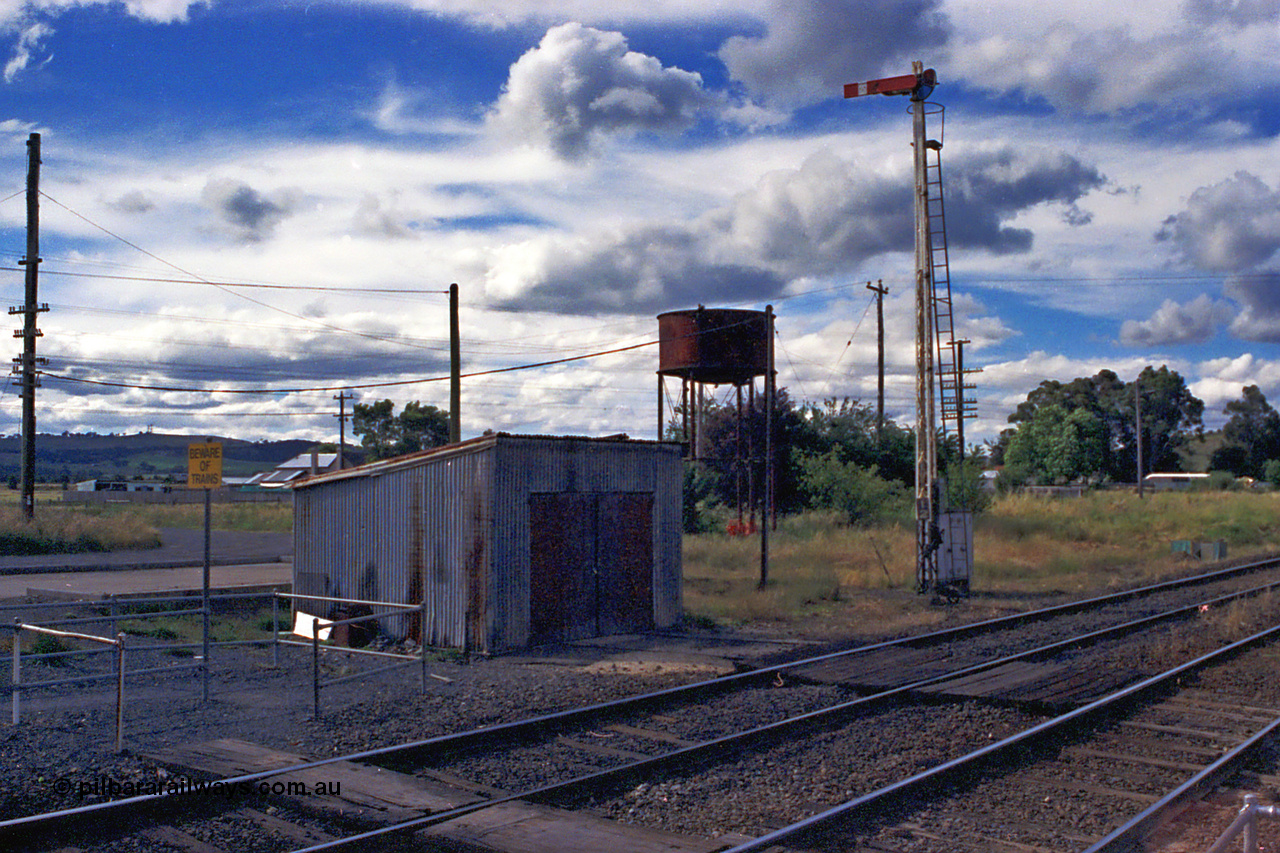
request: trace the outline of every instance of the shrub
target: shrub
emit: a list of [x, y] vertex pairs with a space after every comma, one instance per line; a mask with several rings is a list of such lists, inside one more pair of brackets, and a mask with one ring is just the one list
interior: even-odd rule
[[980, 513], [990, 508], [993, 499], [991, 493], [984, 489], [982, 483], [982, 465], [980, 460], [971, 457], [959, 462], [954, 462], [947, 468], [945, 481], [946, 489], [946, 506], [950, 509]]
[[[60, 637], [46, 634], [37, 634], [31, 643], [30, 654], [58, 654], [71, 651], [71, 647]], [[66, 659], [61, 657], [46, 659], [45, 664], [56, 666], [66, 666]]]
[[902, 512], [907, 508], [907, 493], [900, 483], [880, 478], [876, 467], [863, 468], [853, 463], [840, 461], [840, 448], [836, 448], [820, 456], [800, 456], [797, 461], [801, 476], [801, 486], [812, 508], [839, 511], [850, 524], [862, 524], [876, 522]]
[[1217, 471], [1211, 471], [1208, 480], [1193, 484], [1193, 490], [1202, 491], [1227, 491], [1237, 488], [1236, 477], [1232, 472], [1221, 470]]
[[718, 506], [717, 492], [718, 478], [715, 472], [697, 463], [686, 463], [684, 470], [683, 499], [683, 528], [685, 533], [693, 534], [709, 532], [719, 526], [719, 516], [715, 511]]

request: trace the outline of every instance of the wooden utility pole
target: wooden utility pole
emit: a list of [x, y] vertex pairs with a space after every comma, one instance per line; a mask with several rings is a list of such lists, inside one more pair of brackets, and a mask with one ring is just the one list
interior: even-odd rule
[[353, 399], [353, 395], [349, 395], [343, 390], [332, 399], [338, 400], [340, 405], [340, 410], [337, 416], [340, 422], [340, 438], [338, 446], [337, 459], [337, 469], [341, 470], [345, 468], [345, 425], [346, 417], [345, 402], [349, 399]]
[[883, 450], [884, 411], [885, 395], [885, 351], [883, 298], [889, 289], [882, 287], [882, 280], [878, 280], [874, 287], [869, 281], [865, 287], [876, 294], [877, 314], [878, 377], [877, 392], [877, 408], [876, 437], [878, 450]]
[[765, 589], [768, 583], [770, 556], [770, 527], [777, 517], [773, 515], [775, 499], [774, 424], [774, 409], [776, 405], [776, 376], [774, 356], [774, 320], [773, 305], [766, 305], [767, 362], [765, 381], [765, 473], [761, 517], [761, 551], [759, 589]]
[[1143, 499], [1144, 495], [1142, 426], [1140, 375], [1134, 382], [1135, 408], [1135, 429], [1137, 473], [1137, 491], [1139, 499]]
[[21, 375], [22, 398], [21, 504], [24, 517], [29, 520], [34, 517], [35, 457], [36, 419], [35, 412], [35, 390], [38, 385], [37, 366], [45, 360], [36, 357], [36, 340], [41, 334], [36, 324], [37, 313], [48, 310], [48, 305], [38, 305], [39, 226], [39, 204], [40, 146], [41, 138], [39, 133], [31, 133], [28, 140], [29, 160], [27, 183], [27, 237], [26, 256], [19, 263], [25, 266], [25, 302], [20, 308], [10, 308], [10, 314], [22, 313], [24, 318], [22, 333], [23, 352], [13, 370]]
[[451, 370], [450, 393], [450, 443], [456, 443], [461, 440], [460, 407], [461, 388], [460, 384], [461, 374], [459, 306], [459, 286], [455, 283], [450, 285], [449, 292], [450, 324], [450, 358]]

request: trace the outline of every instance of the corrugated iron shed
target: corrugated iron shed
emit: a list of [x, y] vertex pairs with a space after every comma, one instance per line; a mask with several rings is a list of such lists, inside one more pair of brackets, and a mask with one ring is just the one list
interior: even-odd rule
[[[320, 476], [295, 484], [294, 592], [304, 595], [417, 604], [426, 601], [424, 626], [416, 613], [381, 620], [382, 631], [396, 638], [411, 637], [431, 645], [495, 653], [545, 642], [675, 626], [681, 612], [681, 445], [658, 442], [496, 434]], [[323, 615], [333, 610], [331, 604], [299, 604]]]

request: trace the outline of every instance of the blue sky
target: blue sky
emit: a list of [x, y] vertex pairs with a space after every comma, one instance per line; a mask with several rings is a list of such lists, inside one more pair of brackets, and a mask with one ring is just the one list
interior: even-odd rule
[[[908, 72], [914, 58], [937, 70], [946, 200], [957, 331], [967, 339], [980, 417], [965, 430], [972, 440], [993, 439], [1018, 401], [1045, 378], [1066, 381], [1108, 368], [1129, 380], [1148, 364], [1179, 370], [1219, 425], [1223, 405], [1252, 383], [1280, 403], [1280, 59], [1280, 8], [1274, 0], [1156, 0], [1138, 12], [1095, 1], [1031, 7], [1019, 0], [679, 0], [252, 2], [0, 2], [0, 266], [15, 269], [24, 252], [26, 137], [42, 134], [42, 355], [50, 359], [37, 410], [40, 431], [167, 432], [334, 439], [337, 387], [366, 402], [388, 397], [447, 406], [447, 369], [447, 285], [460, 284], [465, 371], [474, 373], [619, 349], [624, 351], [549, 367], [479, 376], [464, 383], [463, 430], [653, 436], [656, 348], [657, 313], [703, 305], [777, 309], [779, 381], [798, 399], [874, 398], [876, 350], [868, 280], [887, 284], [888, 411], [905, 424], [914, 418], [909, 114], [906, 98], [842, 99], [842, 84]], [[10, 386], [0, 398], [0, 433], [18, 432], [20, 402]], [[10, 306], [22, 304], [22, 274], [11, 270], [0, 281]]]

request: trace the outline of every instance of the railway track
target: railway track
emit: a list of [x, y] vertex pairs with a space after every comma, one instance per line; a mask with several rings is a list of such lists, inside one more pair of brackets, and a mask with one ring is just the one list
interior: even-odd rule
[[860, 851], [870, 853], [953, 851], [1006, 851], [1018, 853], [1065, 850], [1110, 853], [1139, 849], [1142, 838], [1179, 808], [1240, 770], [1244, 763], [1280, 731], [1280, 707], [1259, 707], [1241, 698], [1179, 685], [1179, 680], [1206, 667], [1245, 669], [1246, 676], [1258, 677], [1248, 662], [1235, 659], [1241, 651], [1280, 637], [1277, 625], [959, 758], [890, 784], [724, 851], [734, 853], [781, 849]]
[[[1230, 597], [1258, 595], [1280, 580], [1273, 561], [1001, 620], [829, 654], [649, 695], [317, 762], [242, 745], [205, 746], [167, 761], [221, 780], [222, 790], [272, 793], [285, 777], [313, 786], [336, 774], [348, 780], [343, 797], [293, 797], [278, 791], [269, 810], [227, 798], [147, 794], [76, 809], [0, 822], [0, 843], [16, 843], [23, 849], [49, 849], [67, 835], [92, 841], [107, 821], [146, 843], [139, 849], [222, 850], [207, 823], [241, 824], [241, 835], [276, 838], [268, 849], [369, 849], [374, 842], [396, 849], [429, 849], [433, 835], [459, 844], [460, 833], [481, 832], [478, 815], [505, 812], [507, 822], [569, 820], [570, 812], [535, 804], [570, 802], [617, 814], [609, 792], [635, 790], [667, 775], [696, 773], [694, 769], [824, 732], [855, 742], [844, 748], [858, 752], [857, 735], [914, 715], [920, 722], [905, 724], [904, 741], [920, 740], [920, 727], [946, 717], [935, 708], [973, 695], [999, 700], [998, 692], [974, 693], [981, 681], [1027, 687], [1009, 668], [1057, 666], [1085, 673], [1101, 672], [1110, 644], [1132, 644], [1137, 631], [1161, 631], [1165, 622], [1227, 605]], [[964, 706], [970, 737], [938, 737], [936, 755], [914, 759], [942, 768], [973, 752], [983, 752], [996, 731], [1002, 743], [1043, 726], [1036, 714], [1054, 703], [1022, 698], [1023, 710], [969, 703]], [[915, 846], [866, 849], [918, 849], [928, 833], [904, 827], [870, 841], [880, 845], [897, 832]], [[737, 840], [731, 835], [705, 844], [686, 836], [681, 849], [725, 849]], [[756, 829], [762, 840], [742, 842], [735, 850], [765, 849], [782, 841]], [[610, 830], [580, 818], [572, 829], [585, 837]], [[1111, 682], [1079, 677], [1077, 686], [1101, 694]], [[1077, 689], [1064, 702], [1088, 709], [1089, 691]], [[832, 831], [807, 826], [789, 831], [802, 839]], [[857, 806], [828, 818], [846, 829]], [[603, 841], [598, 849], [638, 849]], [[500, 761], [491, 754], [501, 744], [507, 757]], [[1112, 682], [1142, 675], [1127, 670]]]

